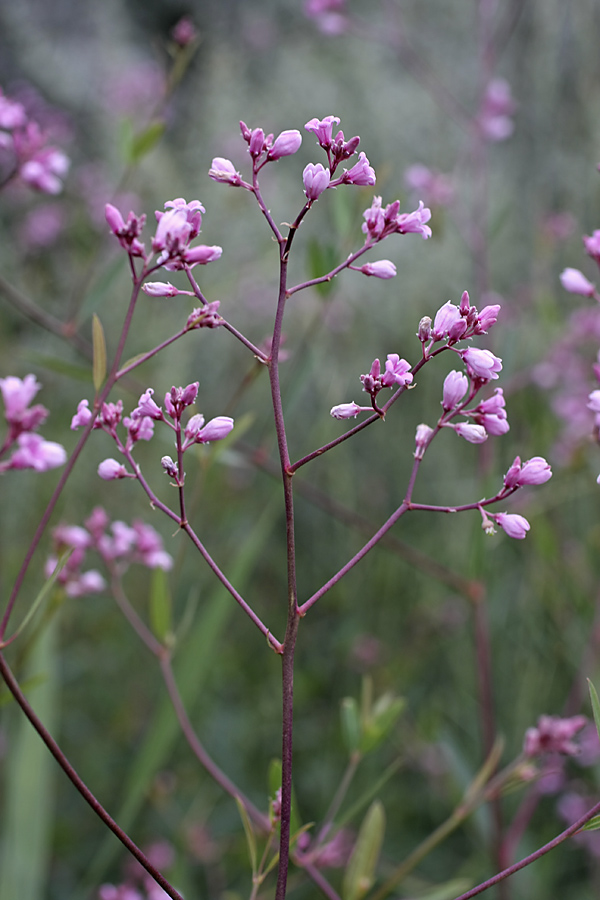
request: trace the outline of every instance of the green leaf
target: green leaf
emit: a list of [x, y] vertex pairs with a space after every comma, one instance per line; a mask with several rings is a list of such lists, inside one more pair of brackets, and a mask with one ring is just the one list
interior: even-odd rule
[[50, 592], [59, 574], [65, 565], [72, 553], [74, 548], [67, 548], [60, 556], [52, 573], [42, 587], [26, 615], [14, 634], [14, 637], [18, 636], [26, 627], [33, 617]]
[[157, 567], [153, 570], [150, 588], [150, 621], [153, 633], [163, 644], [172, 636], [172, 605], [167, 575], [164, 569]]
[[369, 809], [362, 823], [354, 849], [345, 872], [342, 887], [342, 900], [361, 900], [369, 890], [374, 883], [376, 866], [378, 861], [385, 830], [385, 813], [381, 801], [375, 800]]
[[590, 679], [587, 679], [591, 702], [594, 720], [599, 737], [600, 737], [600, 701], [596, 690]]
[[[21, 716], [15, 723], [15, 729], [7, 738], [7, 757], [4, 763], [6, 774], [1, 822], [2, 826], [0, 862], [0, 897], [28, 900], [42, 900], [52, 879], [50, 869], [53, 828], [56, 822], [56, 812], [54, 804], [54, 783], [58, 770], [46, 747], [25, 717]], [[43, 632], [33, 648], [28, 669], [28, 680], [31, 685], [34, 678], [42, 680], [29, 701], [51, 732], [55, 730], [58, 718], [59, 671], [57, 643], [57, 623], [55, 619]]]
[[152, 123], [144, 130], [132, 136], [126, 149], [127, 159], [127, 163], [134, 164], [138, 162], [152, 150], [162, 137], [166, 129], [166, 122], [159, 120]]
[[247, 843], [251, 865], [253, 879], [257, 874], [257, 851], [256, 840], [252, 826], [246, 810], [240, 798], [236, 796], [235, 800], [243, 825]]
[[345, 697], [341, 703], [341, 715], [342, 733], [345, 747], [350, 755], [354, 754], [358, 749], [360, 741], [360, 722], [357, 701], [352, 697]]
[[61, 358], [49, 356], [32, 351], [26, 351], [26, 358], [44, 369], [66, 376], [76, 381], [80, 381], [89, 383], [89, 364], [84, 365], [80, 365], [73, 363]]
[[596, 815], [591, 819], [582, 827], [581, 831], [592, 831], [600, 829], [600, 815]]
[[107, 360], [106, 353], [106, 345], [104, 331], [99, 318], [95, 312], [92, 318], [93, 359], [93, 383], [95, 391], [99, 392], [106, 375], [106, 364]]
[[371, 705], [369, 684], [365, 682], [363, 694], [362, 734], [359, 746], [359, 750], [364, 754], [371, 752], [378, 747], [389, 734], [393, 726], [403, 711], [406, 703], [403, 698], [394, 696], [391, 692], [387, 692], [380, 696], [375, 703]]
[[[308, 274], [311, 279], [324, 276], [340, 263], [339, 255], [333, 245], [324, 243], [316, 239], [311, 239], [308, 246]], [[334, 289], [333, 280], [329, 282], [323, 282], [315, 286], [316, 290], [324, 297]]]

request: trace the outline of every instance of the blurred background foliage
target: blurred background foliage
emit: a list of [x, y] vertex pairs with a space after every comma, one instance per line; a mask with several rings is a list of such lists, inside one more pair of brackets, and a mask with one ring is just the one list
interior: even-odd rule
[[[295, 786], [303, 822], [322, 820], [346, 763], [338, 712], [342, 697], [360, 695], [362, 677], [407, 699], [405, 711], [386, 743], [364, 760], [348, 798], [347, 809], [395, 759], [402, 764], [381, 793], [388, 819], [381, 871], [391, 871], [451, 810], [483, 761], [472, 601], [436, 575], [435, 563], [483, 585], [498, 733], [504, 736], [506, 763], [520, 751], [524, 732], [542, 714], [588, 712], [581, 679], [597, 677], [596, 635], [600, 533], [595, 477], [600, 459], [585, 406], [600, 329], [588, 302], [562, 291], [557, 274], [568, 264], [593, 275], [579, 237], [599, 227], [600, 7], [592, 0], [499, 1], [494, 19], [501, 37], [492, 75], [508, 79], [516, 102], [514, 135], [488, 147], [479, 169], [465, 120], [475, 115], [486, 63], [478, 47], [481, 5], [464, 0], [349, 4], [364, 27], [336, 36], [322, 35], [295, 0], [145, 1], [0, 0], [0, 84], [9, 96], [26, 98], [73, 161], [63, 195], [53, 198], [14, 188], [0, 202], [0, 273], [7, 284], [90, 339], [92, 312], [98, 312], [113, 350], [129, 292], [127, 265], [102, 220], [105, 201], [149, 214], [177, 195], [204, 203], [203, 241], [224, 247], [223, 259], [201, 271], [202, 290], [255, 343], [267, 338], [276, 304], [277, 252], [251, 197], [207, 179], [213, 156], [229, 157], [246, 173], [238, 120], [276, 133], [330, 113], [339, 116], [347, 137], [359, 133], [385, 203], [399, 197], [406, 212], [415, 204], [402, 175], [415, 162], [453, 175], [454, 202], [433, 208], [431, 241], [412, 236], [389, 240], [381, 251], [399, 267], [392, 283], [344, 272], [327, 291], [302, 292], [289, 303], [282, 373], [292, 456], [297, 458], [339, 434], [342, 427], [328, 416], [331, 405], [355, 399], [373, 358], [393, 352], [418, 360], [417, 321], [468, 289], [479, 308], [501, 296], [502, 318], [484, 345], [501, 356], [511, 432], [479, 448], [444, 433], [428, 452], [414, 499], [447, 504], [473, 501], [495, 492], [514, 456], [546, 455], [555, 467], [552, 482], [516, 498], [508, 511], [526, 514], [533, 528], [524, 542], [483, 535], [478, 515], [405, 517], [394, 532], [401, 545], [376, 549], [312, 610], [300, 631], [297, 665]], [[60, 603], [48, 624], [12, 647], [9, 657], [21, 677], [41, 674], [29, 693], [69, 756], [100, 799], [143, 847], [165, 839], [176, 847], [170, 878], [189, 898], [248, 897], [249, 867], [236, 806], [204, 774], [170, 720], [157, 668], [107, 595]], [[195, 528], [216, 559], [280, 639], [285, 625], [285, 548], [280, 484], [259, 461], [276, 459], [266, 372], [224, 330], [194, 332], [140, 369], [118, 393], [129, 411], [146, 385], [160, 397], [171, 385], [200, 381], [198, 411], [246, 418], [247, 432], [221, 453], [204, 448], [187, 464]], [[192, 550], [150, 508], [134, 482], [100, 483], [95, 468], [113, 449], [106, 435], [96, 433], [60, 502], [54, 522], [80, 523], [100, 503], [117, 519], [143, 518], [160, 531], [176, 561], [170, 582], [176, 621], [191, 604], [196, 614], [176, 653], [180, 683], [201, 740], [220, 765], [261, 808], [266, 808], [268, 762], [279, 755], [279, 664]], [[123, 879], [124, 855], [6, 703], [0, 722], [4, 822], [2, 900], [53, 900], [94, 896], [99, 883]], [[401, 502], [411, 464], [415, 426], [438, 419], [442, 379], [452, 366], [444, 355], [419, 375], [418, 384], [382, 423], [298, 473], [297, 523], [300, 597], [305, 599], [361, 546], [364, 534], [321, 501], [326, 496], [377, 525]], [[32, 322], [1, 283], [0, 375], [34, 373], [45, 386], [38, 399], [52, 410], [44, 435], [74, 448], [69, 422], [82, 395], [92, 399], [91, 366], [69, 343]], [[361, 244], [361, 215], [373, 196], [367, 187], [324, 194], [295, 238], [291, 283], [319, 274]], [[17, 472], [3, 477], [0, 525], [0, 585], [6, 598], [58, 475]], [[411, 898], [455, 877], [474, 883], [492, 873], [490, 810], [482, 809], [426, 860], [396, 895]], [[598, 896], [598, 845], [567, 844], [513, 879], [503, 899]], [[260, 183], [276, 222], [291, 221], [302, 204], [303, 165], [325, 160], [306, 132], [299, 154], [266, 168]], [[181, 328], [191, 308], [183, 300], [141, 298], [126, 355], [131, 358]], [[163, 101], [171, 28], [184, 13], [192, 15], [201, 41], [182, 79]], [[517, 854], [529, 852], [563, 828], [555, 794], [542, 798]], [[136, 456], [161, 497], [171, 497], [156, 461], [171, 448], [159, 428], [153, 441]], [[598, 799], [598, 769], [571, 764], [561, 790]], [[147, 616], [151, 575], [142, 569], [129, 572], [127, 587], [136, 609]], [[150, 152], [132, 160], [132, 137], [160, 118], [166, 133]], [[40, 588], [48, 535], [22, 592], [17, 621]], [[31, 236], [43, 213], [59, 225], [54, 235]], [[522, 790], [504, 800], [504, 822], [510, 823], [524, 795]], [[293, 877], [291, 897], [317, 897], [317, 889]], [[484, 261], [470, 235], [481, 227]], [[427, 555], [417, 565], [405, 545]], [[576, 402], [585, 426], [573, 429]], [[465, 113], [456, 117], [446, 91]]]

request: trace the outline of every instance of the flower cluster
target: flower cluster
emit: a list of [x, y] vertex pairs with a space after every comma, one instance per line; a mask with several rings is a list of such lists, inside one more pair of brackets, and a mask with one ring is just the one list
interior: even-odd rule
[[[589, 281], [581, 271], [571, 268], [567, 268], [559, 275], [562, 285], [568, 292], [596, 299], [600, 303], [600, 294], [593, 283]], [[600, 230], [595, 230], [591, 236], [584, 235], [583, 240], [585, 251], [600, 269]], [[586, 407], [594, 414], [595, 438], [600, 440], [600, 390], [596, 389], [588, 393]], [[573, 410], [579, 422], [585, 428], [586, 412], [581, 403], [581, 397], [575, 396], [572, 404]], [[596, 315], [588, 315], [584, 318], [590, 321], [592, 328], [586, 328], [586, 333], [591, 334], [597, 338], [600, 324]], [[596, 379], [600, 382], [600, 352], [599, 350], [596, 363], [592, 367]], [[596, 480], [600, 485], [600, 474]]]
[[[152, 253], [147, 255], [144, 243], [140, 239], [146, 220], [145, 215], [137, 216], [131, 210], [125, 222], [119, 210], [111, 204], [106, 204], [105, 211], [106, 220], [112, 233], [116, 236], [120, 244], [132, 258], [141, 257], [147, 265], [154, 254], [158, 255], [155, 266], [161, 266], [170, 271], [188, 269], [219, 259], [223, 249], [217, 245], [198, 245], [190, 248], [190, 242], [198, 236], [205, 210], [199, 200], [187, 202], [183, 197], [165, 203], [165, 212], [156, 210], [157, 227], [152, 243]], [[165, 293], [158, 287], [155, 296], [172, 296], [181, 292], [167, 284]], [[153, 294], [152, 287], [146, 293]]]
[[410, 213], [399, 214], [400, 201], [396, 200], [382, 209], [382, 197], [375, 196], [371, 205], [363, 214], [365, 221], [361, 227], [366, 236], [366, 242], [370, 245], [380, 241], [391, 234], [396, 233], [403, 234], [414, 233], [419, 234], [425, 239], [431, 237], [431, 229], [427, 224], [431, 217], [431, 212], [420, 200], [418, 209]]
[[3, 396], [8, 432], [0, 451], [0, 457], [4, 456], [16, 443], [16, 447], [8, 459], [0, 462], [0, 473], [13, 469], [33, 469], [37, 471], [44, 471], [63, 465], [67, 458], [66, 450], [58, 443], [44, 440], [36, 431], [47, 418], [48, 410], [40, 404], [29, 406], [41, 387], [31, 373], [23, 379], [13, 376], [0, 379], [0, 390]]
[[[182, 457], [183, 453], [195, 444], [202, 444], [220, 440], [227, 436], [233, 428], [234, 420], [226, 416], [219, 416], [207, 422], [201, 414], [193, 414], [182, 429], [182, 418], [184, 411], [196, 401], [200, 383], [196, 382], [183, 387], [173, 387], [164, 396], [165, 413], [153, 398], [154, 390], [150, 387], [139, 397], [139, 405], [127, 416], [123, 418], [123, 404], [121, 400], [115, 403], [105, 402], [97, 414], [93, 427], [107, 432], [115, 441], [119, 450], [134, 467], [135, 473], [129, 472], [123, 464], [113, 458], [103, 459], [98, 468], [98, 475], [106, 481], [128, 477], [137, 478], [137, 469], [131, 456], [134, 445], [140, 440], [148, 441], [153, 437], [155, 420], [163, 422], [175, 432], [178, 456]], [[71, 423], [71, 430], [87, 425], [93, 415], [89, 407], [89, 400], [83, 399], [79, 404]], [[169, 476], [176, 478], [179, 484], [183, 484], [183, 473], [170, 457], [166, 456], [160, 462]], [[127, 433], [125, 444], [121, 441], [116, 428], [122, 421]]]
[[77, 597], [104, 591], [106, 587], [105, 579], [96, 569], [81, 571], [87, 550], [96, 551], [110, 571], [121, 576], [134, 562], [148, 567], [169, 570], [172, 566], [172, 558], [164, 549], [162, 538], [151, 526], [139, 520], [134, 520], [131, 526], [117, 520], [112, 522], [103, 507], [96, 507], [84, 523], [85, 527], [61, 524], [54, 529], [52, 534], [54, 547], [53, 552], [46, 561], [45, 570], [46, 577], [50, 577], [55, 570], [59, 559], [67, 551], [71, 552], [56, 579], [68, 596]]
[[62, 189], [62, 180], [68, 171], [70, 163], [68, 157], [59, 149], [48, 144], [48, 136], [34, 120], [30, 119], [24, 106], [19, 102], [10, 99], [0, 90], [0, 159], [8, 171], [1, 181], [5, 183], [16, 176], [29, 186], [46, 194], [58, 194]]

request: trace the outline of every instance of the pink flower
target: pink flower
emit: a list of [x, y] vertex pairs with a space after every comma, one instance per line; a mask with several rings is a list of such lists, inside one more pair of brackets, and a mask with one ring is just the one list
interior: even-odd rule
[[34, 374], [28, 374], [23, 380], [15, 376], [10, 376], [0, 379], [0, 391], [2, 392], [5, 409], [5, 417], [8, 422], [20, 422], [30, 403], [42, 386], [37, 382]]
[[176, 419], [180, 417], [183, 409], [195, 402], [198, 392], [199, 382], [188, 384], [185, 388], [173, 386], [170, 391], [165, 396], [165, 405], [167, 413], [171, 418]]
[[487, 432], [494, 436], [498, 436], [507, 433], [510, 429], [505, 408], [505, 402], [502, 388], [496, 388], [493, 396], [482, 402], [472, 411], [468, 411], [474, 421], [484, 426]]
[[468, 371], [471, 377], [484, 381], [494, 380], [498, 378], [498, 372], [502, 370], [502, 362], [500, 358], [494, 356], [489, 350], [470, 347], [466, 350], [460, 353], [467, 366]]
[[240, 174], [235, 168], [233, 164], [229, 159], [217, 157], [213, 159], [209, 173], [209, 177], [216, 182], [229, 184], [233, 186], [238, 186], [243, 182]]
[[62, 190], [62, 178], [66, 175], [70, 166], [70, 161], [66, 155], [54, 147], [46, 147], [37, 153], [20, 167], [19, 174], [22, 180], [32, 187], [44, 193], [57, 194]]
[[538, 756], [544, 753], [560, 753], [573, 756], [578, 754], [579, 749], [572, 739], [576, 733], [582, 729], [588, 722], [587, 718], [581, 714], [570, 718], [563, 718], [552, 716], [540, 716], [536, 727], [528, 728], [525, 735], [523, 750], [526, 756], [531, 757]]
[[527, 533], [530, 529], [530, 524], [524, 517], [516, 514], [499, 513], [492, 516], [499, 526], [504, 530], [507, 535], [515, 539], [524, 539]]
[[18, 447], [6, 464], [6, 468], [15, 469], [33, 469], [37, 471], [44, 471], [61, 466], [66, 462], [67, 456], [66, 450], [58, 443], [44, 440], [41, 436], [32, 432], [24, 432], [17, 439]]
[[366, 276], [374, 276], [383, 279], [390, 279], [396, 276], [396, 267], [390, 260], [381, 260], [370, 263], [366, 263], [358, 270]]
[[11, 131], [26, 124], [27, 118], [25, 110], [22, 104], [16, 101], [11, 100], [3, 94], [0, 88], [0, 128]]
[[150, 417], [152, 419], [161, 420], [164, 418], [161, 407], [152, 399], [154, 392], [153, 388], [149, 388], [139, 397], [139, 405], [132, 412], [132, 418]]
[[398, 354], [388, 354], [385, 366], [385, 372], [381, 378], [381, 382], [384, 387], [392, 387], [395, 383], [403, 387], [412, 383], [413, 377], [410, 371], [411, 365], [404, 359], [400, 359]]
[[396, 219], [396, 231], [401, 234], [414, 233], [420, 234], [424, 240], [432, 236], [431, 228], [426, 224], [431, 218], [431, 210], [425, 206], [421, 200], [418, 209], [410, 213], [398, 215]]
[[487, 333], [488, 330], [496, 323], [501, 306], [497, 304], [486, 306], [478, 315], [474, 329], [474, 333], [479, 334]]
[[298, 130], [287, 130], [280, 133], [268, 151], [266, 159], [274, 161], [284, 156], [296, 154], [302, 142], [302, 136]]
[[444, 410], [449, 411], [459, 404], [468, 389], [469, 384], [467, 376], [455, 370], [449, 373], [444, 380], [442, 405]]
[[579, 270], [572, 268], [565, 268], [560, 276], [561, 283], [564, 289], [571, 293], [579, 294], [585, 296], [590, 297], [594, 296], [595, 290], [595, 285], [590, 282]]
[[104, 480], [112, 480], [130, 476], [125, 467], [125, 466], [113, 458], [107, 458], [100, 463], [98, 467], [98, 475]]
[[453, 428], [458, 435], [462, 437], [470, 443], [479, 444], [484, 442], [488, 439], [488, 434], [483, 426], [466, 422], [450, 423], [449, 427]]
[[315, 117], [305, 124], [305, 129], [314, 133], [317, 137], [320, 146], [327, 150], [331, 147], [332, 141], [332, 129], [334, 124], [340, 124], [340, 118], [333, 116], [326, 116], [323, 120], [319, 120]]
[[145, 257], [145, 248], [143, 243], [139, 239], [143, 229], [146, 219], [145, 215], [138, 217], [131, 210], [125, 223], [122, 216], [118, 209], [109, 203], [105, 207], [105, 217], [111, 231], [118, 239], [120, 244], [131, 256], [140, 257]]
[[376, 183], [376, 176], [374, 170], [370, 165], [365, 153], [361, 151], [357, 163], [349, 170], [345, 170], [343, 175], [336, 183], [341, 183], [352, 184], [360, 186], [373, 185]]
[[166, 571], [171, 570], [173, 563], [173, 558], [164, 550], [162, 538], [151, 526], [141, 521], [137, 520], [133, 522], [133, 530], [135, 534], [135, 545], [134, 560], [150, 568], [160, 568]]
[[303, 182], [307, 199], [312, 201], [317, 199], [324, 190], [328, 187], [330, 180], [330, 173], [329, 169], [325, 169], [322, 164], [313, 164], [309, 163], [305, 168], [303, 172]]

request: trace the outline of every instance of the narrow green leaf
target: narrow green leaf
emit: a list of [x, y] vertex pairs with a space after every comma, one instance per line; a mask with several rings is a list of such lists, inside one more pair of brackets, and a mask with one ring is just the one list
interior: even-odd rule
[[89, 364], [83, 365], [76, 364], [60, 358], [47, 355], [28, 350], [25, 355], [28, 360], [37, 365], [45, 369], [65, 376], [74, 380], [89, 383]]
[[164, 569], [157, 567], [152, 572], [150, 588], [150, 620], [152, 631], [159, 641], [164, 642], [172, 635], [172, 605], [167, 575]]
[[159, 141], [165, 132], [166, 126], [165, 121], [154, 121], [147, 128], [133, 136], [127, 149], [127, 162], [134, 164], [138, 162], [152, 150]]
[[364, 725], [359, 750], [365, 754], [377, 748], [389, 734], [392, 728], [404, 709], [405, 703], [403, 698], [394, 697], [390, 692], [386, 692], [377, 700], [372, 709], [371, 717]]
[[342, 900], [361, 900], [373, 885], [375, 877], [375, 871], [381, 850], [385, 829], [385, 813], [382, 803], [376, 799], [369, 809], [362, 823], [354, 849], [345, 872], [342, 887]]
[[600, 829], [600, 815], [596, 815], [591, 819], [583, 826], [581, 830], [586, 831], [592, 831]]
[[590, 679], [587, 679], [591, 702], [594, 720], [599, 737], [600, 737], [600, 701], [596, 690]]
[[24, 630], [35, 614], [37, 610], [49, 594], [60, 572], [68, 560], [72, 553], [74, 548], [69, 548], [60, 556], [53, 572], [42, 587], [25, 617], [15, 632], [16, 637]]
[[[0, 864], [0, 897], [28, 900], [43, 900], [51, 877], [49, 871], [53, 828], [56, 818], [54, 806], [54, 780], [58, 770], [46, 748], [25, 717], [21, 716], [15, 723], [16, 728], [7, 741], [5, 792], [1, 822], [2, 826]], [[55, 619], [43, 632], [33, 648], [28, 672], [30, 682], [36, 677], [42, 680], [31, 696], [32, 707], [52, 732], [55, 728], [58, 716], [59, 671], [57, 649], [57, 623]]]
[[341, 703], [341, 716], [342, 734], [345, 747], [351, 756], [358, 749], [360, 740], [360, 725], [358, 707], [356, 700], [352, 697], [345, 697]]
[[99, 392], [106, 375], [106, 345], [104, 331], [99, 318], [95, 312], [92, 318], [93, 361], [93, 383], [95, 391]]
[[242, 802], [239, 797], [235, 797], [236, 804], [242, 821], [246, 838], [251, 865], [253, 879], [257, 874], [257, 851], [256, 840], [252, 826], [246, 810]]

